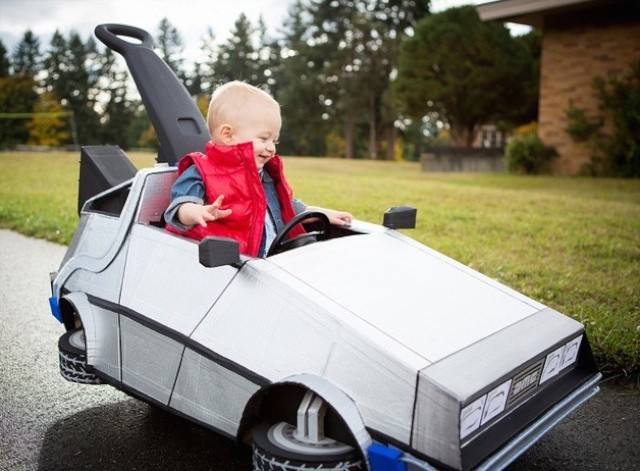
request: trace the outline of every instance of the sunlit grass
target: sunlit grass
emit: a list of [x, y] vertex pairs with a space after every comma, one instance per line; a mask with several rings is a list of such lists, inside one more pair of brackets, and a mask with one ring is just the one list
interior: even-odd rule
[[[417, 240], [586, 324], [589, 337], [602, 367], [608, 370], [637, 370], [640, 365], [640, 180], [513, 176], [498, 174], [437, 174], [421, 172], [417, 163], [303, 158], [285, 158], [287, 174], [297, 197], [310, 204], [351, 211], [358, 219], [379, 223], [385, 210], [394, 205], [410, 205], [418, 208], [418, 227], [405, 232]], [[0, 227], [67, 244], [77, 223], [78, 153], [0, 153]], [[137, 167], [151, 166], [155, 159], [149, 154], [129, 154]]]

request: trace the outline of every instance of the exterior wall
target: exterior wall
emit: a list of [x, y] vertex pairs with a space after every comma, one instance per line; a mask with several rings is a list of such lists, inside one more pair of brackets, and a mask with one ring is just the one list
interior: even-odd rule
[[585, 109], [587, 118], [595, 118], [599, 116], [597, 95], [592, 88], [592, 81], [595, 76], [605, 77], [612, 73], [620, 76], [627, 73], [630, 63], [640, 59], [640, 18], [637, 8], [619, 9], [611, 8], [545, 18], [542, 49], [538, 135], [548, 145], [554, 146], [560, 155], [554, 165], [554, 171], [559, 174], [577, 174], [590, 160], [590, 151], [584, 143], [576, 143], [565, 131], [567, 124], [566, 111], [570, 104]]

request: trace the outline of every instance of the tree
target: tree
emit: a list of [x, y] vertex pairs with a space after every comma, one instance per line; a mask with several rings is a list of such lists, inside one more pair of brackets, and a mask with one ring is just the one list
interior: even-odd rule
[[43, 66], [46, 72], [46, 76], [43, 81], [43, 85], [47, 91], [56, 93], [61, 99], [67, 94], [68, 90], [64, 82], [64, 74], [67, 68], [66, 61], [67, 44], [66, 40], [59, 30], [56, 30], [52, 36], [47, 53], [43, 61]]
[[35, 82], [33, 78], [28, 76], [5, 76], [0, 78], [0, 110], [7, 115], [0, 118], [0, 146], [10, 146], [22, 143], [26, 143], [28, 138], [28, 131], [26, 126], [29, 115], [33, 110], [35, 104], [38, 98], [35, 88]]
[[34, 108], [35, 116], [28, 122], [27, 126], [29, 133], [28, 143], [32, 145], [37, 145], [57, 147], [68, 141], [70, 137], [69, 130], [71, 125], [68, 117], [68, 112], [64, 110], [57, 97], [51, 93], [45, 92], [40, 95]]
[[540, 72], [540, 62], [542, 47], [542, 34], [539, 30], [533, 29], [525, 35], [520, 36], [516, 36], [516, 40], [522, 42], [526, 47], [530, 53], [531, 59], [530, 71], [524, 79], [522, 85], [525, 97], [522, 106], [514, 110], [514, 114], [513, 118], [515, 123], [528, 123], [538, 121], [539, 88]]
[[97, 85], [100, 74], [100, 63], [97, 59], [97, 52], [95, 42], [91, 39], [84, 43], [76, 32], [71, 32], [68, 41], [57, 30], [53, 35], [48, 53], [44, 61], [46, 76], [43, 81], [46, 91], [53, 92], [55, 96], [59, 97], [63, 106], [72, 113], [77, 126], [78, 141], [83, 144], [94, 144], [100, 142], [100, 128], [99, 115], [94, 108], [100, 91]]
[[128, 74], [118, 66], [115, 55], [111, 50], [107, 49], [102, 57], [102, 62], [101, 73], [104, 85], [100, 87], [107, 96], [103, 98], [104, 104], [104, 109], [102, 115], [103, 123], [101, 137], [101, 142], [119, 145], [126, 149], [130, 141], [129, 136], [131, 129], [131, 125], [134, 119], [134, 111], [131, 105], [127, 99], [127, 82]]
[[175, 73], [181, 81], [186, 82], [186, 75], [183, 69], [183, 61], [182, 56], [184, 49], [184, 44], [181, 36], [178, 31], [169, 21], [165, 16], [160, 22], [158, 27], [157, 44], [158, 42], [159, 55]]
[[266, 26], [262, 17], [260, 15], [258, 27], [258, 34], [259, 34], [257, 51], [258, 59], [258, 66], [259, 74], [257, 80], [259, 85], [270, 92], [274, 96], [278, 95], [279, 88], [283, 85], [281, 78], [281, 74], [283, 69], [282, 48], [277, 39], [272, 39], [268, 36]]
[[[130, 103], [130, 106], [133, 111], [134, 116], [128, 131], [128, 138], [127, 147], [150, 147], [157, 150], [158, 148], [158, 141], [155, 132], [145, 108], [141, 101], [137, 100]], [[143, 138], [143, 135], [149, 135], [150, 139]]]
[[220, 45], [217, 57], [215, 76], [216, 83], [224, 83], [234, 80], [241, 80], [254, 85], [259, 86], [262, 82], [261, 72], [258, 60], [259, 56], [256, 46], [255, 48], [253, 38], [256, 31], [245, 14], [242, 12], [234, 24], [234, 28], [231, 31], [231, 37], [224, 43]]
[[[412, 27], [418, 17], [428, 13], [429, 1], [389, 0], [358, 2], [351, 0], [317, 0], [310, 3], [307, 12], [311, 19], [309, 44], [320, 51], [320, 79], [323, 84], [321, 101], [328, 104], [324, 114], [333, 115], [342, 121], [346, 158], [352, 157], [361, 149], [368, 149], [369, 158], [378, 158], [383, 135], [387, 140], [388, 158], [393, 156], [397, 112], [393, 95], [389, 92], [391, 75], [396, 67], [398, 43], [406, 30]], [[368, 135], [367, 145], [357, 146], [361, 136]]]
[[309, 16], [301, 0], [297, 0], [291, 6], [283, 27], [283, 66], [278, 73], [277, 78], [279, 85], [276, 97], [281, 105], [283, 113], [283, 130], [278, 148], [279, 153], [293, 155], [325, 155], [325, 138], [330, 132], [332, 125], [321, 97], [322, 83], [320, 77], [323, 66], [323, 51], [313, 45], [309, 31]]
[[41, 69], [40, 56], [39, 47], [40, 49], [39, 39], [33, 34], [31, 30], [27, 30], [18, 44], [14, 52], [12, 64], [14, 75], [25, 75], [35, 77]]
[[4, 77], [9, 76], [10, 72], [10, 61], [8, 56], [8, 52], [1, 40], [0, 41], [0, 77]]
[[433, 119], [438, 119], [449, 125], [453, 144], [467, 147], [471, 145], [478, 126], [484, 122], [512, 121], [526, 101], [524, 86], [532, 69], [532, 56], [522, 42], [514, 39], [503, 24], [481, 22], [473, 5], [450, 9], [423, 19], [417, 24], [414, 35], [404, 40], [401, 47], [396, 91], [404, 109], [410, 117], [418, 120], [427, 114]]
[[369, 80], [363, 66], [368, 52], [363, 44], [365, 31], [371, 29], [371, 24], [363, 28], [362, 24], [370, 21], [370, 14], [365, 3], [359, 4], [350, 0], [320, 0], [311, 3], [308, 11], [312, 18], [310, 42], [315, 50], [321, 65], [319, 78], [322, 84], [320, 100], [325, 106], [324, 116], [341, 123], [345, 147], [345, 158], [352, 158], [356, 153], [355, 144], [359, 125], [365, 122], [366, 110], [370, 110], [367, 91]]
[[210, 95], [213, 91], [215, 80], [215, 74], [217, 58], [217, 52], [216, 37], [212, 29], [208, 27], [206, 35], [202, 38], [201, 43], [200, 50], [204, 58], [202, 62], [198, 64], [197, 69], [200, 77], [201, 89], [201, 94]]

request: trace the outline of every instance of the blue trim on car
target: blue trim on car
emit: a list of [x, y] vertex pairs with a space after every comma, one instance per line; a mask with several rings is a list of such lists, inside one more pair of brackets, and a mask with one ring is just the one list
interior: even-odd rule
[[62, 314], [59, 307], [58, 300], [56, 297], [50, 297], [49, 299], [49, 303], [52, 315], [61, 323], [63, 323], [63, 319]]
[[406, 471], [406, 464], [401, 459], [403, 454], [400, 450], [389, 448], [379, 443], [373, 443], [368, 450], [368, 455], [371, 471]]

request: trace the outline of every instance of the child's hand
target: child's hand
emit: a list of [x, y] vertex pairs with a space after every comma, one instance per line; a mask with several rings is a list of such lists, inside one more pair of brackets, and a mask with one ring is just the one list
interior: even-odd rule
[[348, 212], [338, 211], [330, 209], [313, 206], [309, 206], [305, 209], [308, 211], [318, 211], [324, 213], [328, 217], [331, 224], [339, 226], [349, 226], [353, 220], [353, 216]]
[[186, 227], [191, 227], [197, 224], [206, 227], [208, 221], [213, 221], [227, 217], [232, 213], [232, 209], [220, 209], [220, 207], [224, 198], [224, 195], [220, 195], [211, 205], [202, 205], [194, 203], [185, 203], [181, 205], [178, 211], [178, 220]]
[[335, 211], [331, 210], [326, 213], [330, 220], [331, 224], [341, 226], [350, 226], [353, 219], [353, 217], [351, 214], [347, 212]]

